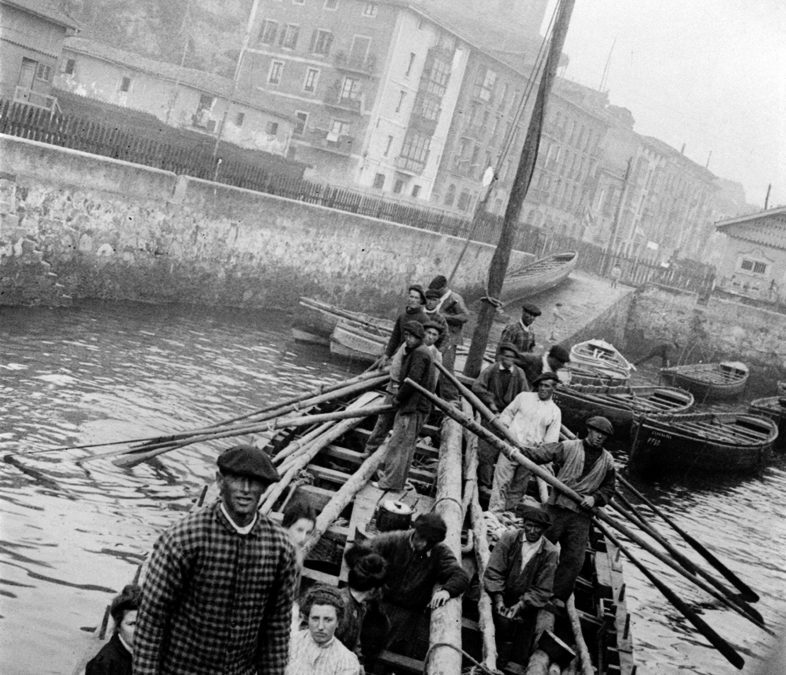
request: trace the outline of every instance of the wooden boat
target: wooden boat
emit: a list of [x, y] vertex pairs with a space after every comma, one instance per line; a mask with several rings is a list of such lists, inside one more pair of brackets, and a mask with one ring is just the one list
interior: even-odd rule
[[774, 421], [778, 427], [779, 434], [775, 444], [775, 450], [786, 450], [786, 395], [775, 396], [757, 399], [750, 402], [748, 410], [751, 414], [768, 417]]
[[299, 313], [293, 324], [292, 329], [293, 338], [297, 341], [318, 344], [329, 345], [331, 334], [339, 321], [343, 319], [383, 330], [392, 331], [393, 321], [376, 317], [364, 313], [349, 310], [321, 301], [312, 298], [302, 297], [299, 301]]
[[[463, 433], [457, 422], [447, 418], [439, 428], [427, 422], [417, 444], [410, 480], [415, 489], [403, 492], [383, 492], [370, 483], [374, 469], [381, 464], [387, 450], [385, 445], [368, 459], [361, 452], [372, 430], [373, 418], [341, 421], [343, 428], [313, 456], [288, 486], [268, 495], [271, 518], [278, 519], [289, 500], [302, 495], [310, 500], [319, 512], [315, 536], [307, 543], [302, 585], [321, 583], [336, 586], [346, 582], [348, 574], [343, 552], [354, 544], [379, 532], [378, 508], [387, 498], [404, 502], [416, 515], [434, 510], [444, 517], [449, 527], [447, 542], [471, 574], [476, 570], [471, 534], [461, 529], [464, 517], [460, 514], [462, 459], [474, 437]], [[575, 590], [575, 601], [585, 639], [597, 673], [631, 675], [635, 670], [619, 553], [598, 531], [593, 530], [584, 570]], [[492, 640], [493, 622], [482, 629], [476, 604], [467, 593], [461, 602], [451, 602], [432, 617], [431, 625], [418, 635], [408, 654], [384, 650], [374, 668], [366, 673], [428, 674], [459, 673], [472, 663], [454, 649], [435, 645], [446, 643], [458, 646], [477, 661], [483, 660], [482, 647], [484, 639]], [[313, 428], [283, 429], [269, 439], [265, 448], [275, 457], [299, 452], [309, 435], [314, 442]], [[569, 621], [544, 612], [542, 618], [558, 636], [567, 640], [570, 633]], [[374, 405], [377, 394], [369, 393], [363, 405]], [[474, 479], [464, 485], [476, 489]], [[505, 669], [508, 674], [523, 671]]]
[[746, 387], [749, 375], [748, 367], [744, 363], [733, 361], [725, 361], [714, 363], [702, 363], [668, 367], [660, 370], [661, 379], [667, 384], [681, 387], [693, 393], [700, 402], [712, 399], [723, 399], [734, 398], [740, 395]]
[[508, 272], [505, 278], [501, 295], [501, 301], [505, 307], [521, 301], [538, 293], [556, 286], [565, 280], [575, 268], [579, 254], [573, 250], [550, 255]]
[[384, 351], [392, 331], [386, 331], [371, 325], [345, 319], [340, 319], [330, 335], [330, 350], [332, 354], [366, 363], [374, 363]]
[[566, 373], [565, 378], [566, 384], [575, 385], [593, 385], [620, 386], [625, 385], [628, 381], [630, 376], [628, 372], [613, 367], [601, 366], [596, 366], [569, 362], [558, 373]]
[[555, 391], [554, 400], [561, 409], [563, 424], [573, 429], [581, 429], [585, 420], [592, 415], [602, 415], [608, 418], [614, 426], [616, 439], [629, 437], [634, 417], [645, 415], [674, 414], [687, 412], [694, 404], [694, 396], [685, 390], [669, 387], [616, 385], [617, 386], [572, 384], [567, 386], [562, 385]]
[[778, 434], [777, 426], [771, 419], [748, 414], [715, 412], [668, 415], [653, 417], [646, 416], [634, 419], [633, 428], [634, 438], [628, 467], [644, 475], [651, 475], [676, 471], [686, 473], [751, 472], [761, 468], [771, 451]]
[[612, 344], [601, 339], [592, 339], [572, 345], [570, 352], [571, 363], [611, 370], [618, 370], [629, 375], [635, 368]]

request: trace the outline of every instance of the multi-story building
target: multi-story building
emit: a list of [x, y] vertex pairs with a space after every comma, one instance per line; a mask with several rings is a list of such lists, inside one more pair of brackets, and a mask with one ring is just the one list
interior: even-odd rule
[[280, 111], [266, 107], [253, 92], [236, 92], [229, 104], [234, 84], [228, 78], [155, 60], [105, 44], [78, 37], [70, 37], [65, 40], [61, 62], [55, 84], [60, 89], [154, 115], [164, 123], [210, 135], [217, 135], [223, 122], [222, 138], [243, 147], [282, 155], [286, 155], [293, 128], [293, 119]]
[[55, 109], [56, 99], [51, 93], [53, 79], [65, 36], [77, 30], [78, 25], [51, 0], [0, 0], [0, 97], [22, 102], [51, 110]]

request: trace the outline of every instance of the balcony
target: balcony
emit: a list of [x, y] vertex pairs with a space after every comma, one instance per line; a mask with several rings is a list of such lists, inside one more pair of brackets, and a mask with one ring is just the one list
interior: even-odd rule
[[341, 90], [339, 82], [335, 81], [327, 90], [323, 99], [324, 104], [330, 107], [355, 114], [362, 115], [364, 107], [364, 97], [361, 93], [351, 97], [341, 96]]
[[425, 167], [425, 160], [422, 161], [400, 155], [394, 159], [394, 164], [399, 171], [413, 175], [421, 175]]
[[349, 135], [342, 135], [336, 134], [326, 129], [313, 128], [306, 134], [305, 138], [312, 147], [339, 155], [343, 156], [347, 156], [351, 155], [354, 138]]
[[56, 97], [36, 92], [29, 88], [20, 86], [16, 86], [14, 92], [14, 102], [21, 103], [40, 108], [53, 113], [59, 110], [59, 106]]
[[360, 74], [368, 76], [372, 76], [376, 69], [376, 55], [370, 54], [364, 58], [348, 55], [346, 52], [340, 51], [335, 54], [333, 62], [334, 67], [339, 70]]
[[425, 135], [433, 136], [436, 130], [439, 114], [437, 114], [437, 118], [431, 119], [424, 117], [422, 113], [416, 110], [411, 115], [409, 123], [409, 128], [416, 130]]

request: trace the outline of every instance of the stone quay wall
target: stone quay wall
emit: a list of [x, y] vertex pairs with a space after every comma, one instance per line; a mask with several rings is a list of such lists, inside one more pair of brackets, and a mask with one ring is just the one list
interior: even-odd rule
[[[463, 239], [359, 215], [182, 176], [168, 172], [0, 134], [0, 304], [55, 304], [83, 298], [220, 305], [266, 309], [294, 308], [302, 294], [381, 315], [400, 307], [408, 283], [426, 283], [437, 274], [449, 275], [464, 245]], [[483, 243], [470, 242], [452, 286], [470, 297], [481, 295], [494, 248]], [[511, 265], [521, 265], [534, 259], [530, 253], [512, 252]]]

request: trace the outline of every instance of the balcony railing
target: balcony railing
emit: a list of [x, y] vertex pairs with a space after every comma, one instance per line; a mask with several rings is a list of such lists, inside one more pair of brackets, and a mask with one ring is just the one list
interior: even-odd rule
[[334, 66], [338, 69], [366, 75], [372, 75], [376, 69], [376, 55], [370, 54], [363, 58], [346, 54], [346, 52], [340, 51], [335, 54], [334, 61]]
[[341, 155], [346, 156], [351, 155], [354, 138], [350, 135], [342, 135], [336, 134], [326, 129], [312, 128], [306, 135], [306, 139], [312, 147]]
[[14, 102], [23, 103], [36, 107], [41, 108], [53, 113], [59, 109], [57, 97], [36, 92], [29, 88], [20, 86], [16, 86], [14, 92]]
[[425, 167], [425, 160], [422, 161], [401, 155], [395, 158], [394, 163], [397, 169], [415, 175], [421, 175]]

